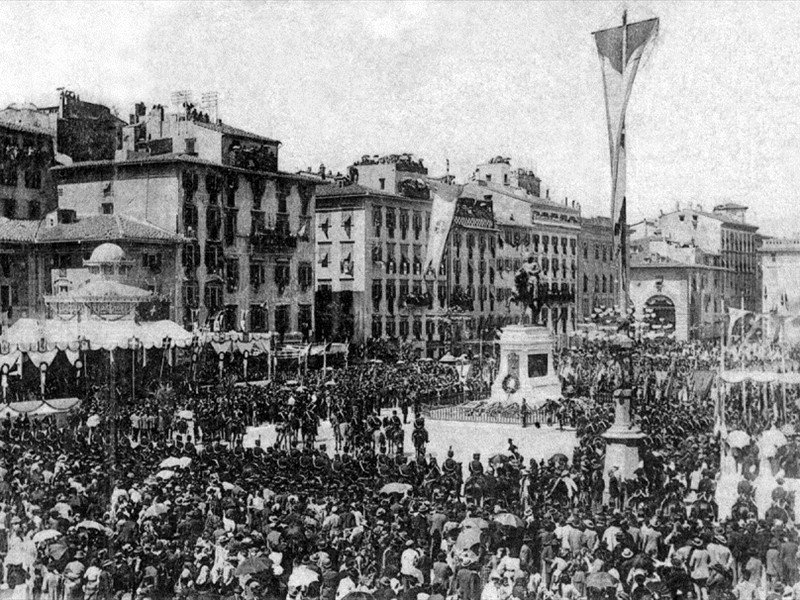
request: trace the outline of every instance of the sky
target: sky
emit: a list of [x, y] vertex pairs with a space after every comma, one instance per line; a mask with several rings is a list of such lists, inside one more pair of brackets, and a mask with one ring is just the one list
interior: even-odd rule
[[630, 222], [693, 204], [708, 210], [728, 200], [751, 206], [747, 217], [770, 236], [800, 233], [800, 43], [796, 42], [800, 16], [795, 4], [774, 2], [365, 2], [0, 2], [0, 51], [5, 58], [0, 75], [0, 107], [15, 102], [55, 105], [58, 87], [68, 87], [85, 99], [115, 107], [124, 119], [135, 102], [168, 104], [173, 90], [218, 91], [220, 117], [227, 123], [282, 140], [281, 170], [294, 171], [323, 164], [339, 172], [363, 155], [409, 152], [423, 158], [433, 175], [443, 174], [449, 159], [451, 172], [464, 180], [478, 164], [498, 155], [511, 157], [514, 165], [534, 169], [553, 198], [580, 202], [584, 216], [608, 215], [611, 182], [600, 65], [591, 32], [619, 24], [625, 8], [630, 21], [660, 17], [659, 34], [639, 69], [626, 119], [628, 162], [628, 206]]

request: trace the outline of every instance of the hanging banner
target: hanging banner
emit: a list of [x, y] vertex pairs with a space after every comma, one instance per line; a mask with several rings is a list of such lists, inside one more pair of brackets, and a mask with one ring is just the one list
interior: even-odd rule
[[426, 252], [424, 274], [435, 276], [437, 272], [445, 249], [448, 236], [455, 213], [457, 201], [463, 190], [463, 186], [457, 186], [431, 182], [431, 191], [433, 195], [433, 201], [431, 213], [430, 232]]

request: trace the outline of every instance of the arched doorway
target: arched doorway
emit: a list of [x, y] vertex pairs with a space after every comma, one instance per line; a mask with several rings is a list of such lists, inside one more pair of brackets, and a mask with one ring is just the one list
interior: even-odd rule
[[646, 301], [647, 312], [651, 315], [654, 323], [664, 326], [669, 326], [674, 330], [676, 323], [675, 303], [668, 297], [663, 295], [658, 295], [652, 297]]

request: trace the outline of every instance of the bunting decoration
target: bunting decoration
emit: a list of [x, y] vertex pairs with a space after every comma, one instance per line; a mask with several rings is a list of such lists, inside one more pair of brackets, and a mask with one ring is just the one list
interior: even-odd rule
[[613, 238], [614, 256], [620, 271], [618, 279], [620, 305], [627, 304], [627, 287], [628, 275], [626, 239], [627, 222], [626, 185], [625, 115], [633, 84], [643, 52], [658, 30], [658, 19], [651, 19], [627, 25], [627, 16], [624, 12], [622, 26], [595, 32], [594, 36], [601, 64], [607, 116], [612, 189], [611, 198], [611, 216], [613, 224]]

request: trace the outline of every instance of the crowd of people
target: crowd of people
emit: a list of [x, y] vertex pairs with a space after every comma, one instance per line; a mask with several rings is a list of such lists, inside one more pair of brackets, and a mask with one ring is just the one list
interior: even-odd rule
[[[712, 371], [719, 355], [713, 346], [660, 340], [624, 353], [604, 343], [563, 350], [558, 358], [566, 395], [557, 406], [576, 423], [573, 455], [523, 456], [511, 437], [503, 447], [459, 457], [451, 450], [439, 458], [404, 441], [427, 439], [425, 411], [433, 396], [482, 392], [479, 379], [463, 381], [454, 369], [429, 361], [366, 362], [324, 372], [282, 374], [264, 385], [220, 385], [207, 389], [163, 389], [111, 413], [99, 388], [70, 419], [6, 419], [0, 425], [0, 554], [3, 566], [1, 597], [63, 599], [252, 598], [344, 600], [445, 600], [526, 600], [597, 598], [800, 598], [792, 496], [781, 478], [798, 472], [797, 448], [790, 440], [765, 462], [757, 444], [738, 445], [735, 452], [742, 480], [732, 515], [720, 516], [715, 495], [722, 457], [731, 449], [719, 424], [717, 394], [703, 373]], [[639, 468], [626, 480], [615, 468], [603, 477], [606, 443], [602, 435], [614, 420], [617, 389], [633, 386], [632, 422], [644, 432]], [[244, 445], [246, 425], [271, 423], [279, 430], [276, 445]], [[764, 468], [779, 473], [768, 511], [761, 513], [755, 501]], [[338, 432], [334, 440], [318, 439], [318, 426], [328, 420]]]

